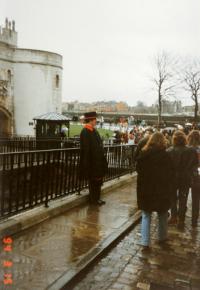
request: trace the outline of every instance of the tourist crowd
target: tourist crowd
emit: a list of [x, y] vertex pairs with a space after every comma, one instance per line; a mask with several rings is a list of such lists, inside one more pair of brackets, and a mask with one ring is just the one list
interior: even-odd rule
[[158, 212], [158, 239], [159, 243], [164, 243], [167, 239], [167, 232], [168, 224], [177, 225], [180, 229], [184, 229], [184, 224], [187, 207], [187, 201], [190, 188], [192, 195], [192, 227], [196, 227], [199, 215], [200, 191], [200, 130], [191, 130], [187, 136], [183, 130], [176, 130], [171, 135], [163, 130], [162, 132], [153, 132], [153, 130], [148, 129], [144, 136], [139, 140], [135, 156], [136, 164], [136, 170], [138, 174], [137, 183], [137, 196], [138, 206], [142, 211], [142, 223], [141, 227], [142, 243], [144, 250], [149, 249], [150, 243], [150, 234], [151, 216], [152, 212]]
[[[115, 131], [114, 135], [115, 139], [114, 143], [121, 144], [127, 144], [127, 143], [131, 145], [133, 144], [137, 145], [141, 139], [145, 136], [145, 137], [152, 133], [157, 131], [157, 128], [153, 127], [147, 127], [135, 125], [133, 127], [128, 129], [124, 131]], [[187, 136], [191, 131], [195, 130], [199, 130], [200, 128], [199, 126], [193, 124], [187, 125], [183, 127], [183, 126], [177, 124], [177, 126], [175, 127], [166, 127], [159, 130], [165, 135], [165, 136], [168, 142], [168, 146], [172, 144], [172, 137], [174, 132], [178, 130], [179, 130], [183, 131]]]
[[[150, 243], [150, 234], [151, 218], [152, 212], [157, 212], [158, 216], [158, 239], [159, 243], [165, 243], [167, 239], [167, 232], [168, 224], [174, 224], [183, 230], [185, 219], [189, 191], [191, 188], [192, 196], [192, 218], [191, 223], [193, 228], [197, 226], [199, 215], [200, 191], [200, 131], [195, 128], [180, 127], [175, 130], [157, 130], [154, 128], [146, 128], [134, 126], [129, 132], [125, 133], [116, 132], [115, 137], [118, 143], [123, 143], [132, 145], [137, 144], [136, 150], [134, 156], [136, 165], [137, 177], [137, 196], [138, 208], [142, 210], [142, 223], [141, 228], [142, 244], [144, 250], [149, 249]], [[106, 158], [102, 140], [98, 132], [95, 127], [97, 123], [96, 116], [96, 112], [88, 112], [84, 114], [84, 125], [80, 135], [80, 161], [79, 176], [81, 180], [86, 179], [89, 185], [89, 203], [100, 206], [106, 203], [101, 199], [101, 187], [103, 183], [103, 179], [108, 169], [108, 164]]]

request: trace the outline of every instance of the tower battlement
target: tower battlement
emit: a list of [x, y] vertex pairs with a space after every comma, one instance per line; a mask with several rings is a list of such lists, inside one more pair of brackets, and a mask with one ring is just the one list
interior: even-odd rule
[[17, 47], [17, 32], [15, 30], [15, 21], [13, 20], [12, 22], [7, 19], [9, 18], [6, 18], [5, 21], [5, 25], [4, 27], [0, 27], [0, 42], [2, 42], [8, 45], [13, 47]]

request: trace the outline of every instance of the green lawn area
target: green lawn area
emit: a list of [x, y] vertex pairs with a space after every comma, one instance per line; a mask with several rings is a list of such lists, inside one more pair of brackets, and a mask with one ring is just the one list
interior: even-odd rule
[[[70, 137], [74, 137], [76, 135], [80, 135], [80, 133], [83, 127], [80, 125], [70, 125]], [[99, 134], [106, 139], [110, 137], [112, 137], [113, 133], [113, 131], [104, 129], [98, 129]]]

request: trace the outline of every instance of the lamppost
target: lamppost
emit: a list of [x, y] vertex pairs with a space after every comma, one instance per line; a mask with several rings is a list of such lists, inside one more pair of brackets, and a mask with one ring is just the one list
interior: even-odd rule
[[102, 113], [103, 113], [102, 108], [101, 110], [101, 114], [100, 125], [101, 129], [103, 127], [103, 123], [104, 121]]

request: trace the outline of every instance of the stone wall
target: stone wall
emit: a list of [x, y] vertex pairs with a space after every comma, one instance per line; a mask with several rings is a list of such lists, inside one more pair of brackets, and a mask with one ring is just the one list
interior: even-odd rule
[[0, 29], [0, 112], [2, 116], [6, 112], [11, 121], [9, 131], [12, 133], [26, 135], [34, 135], [34, 126], [29, 125], [36, 116], [50, 112], [56, 112], [61, 113], [62, 83], [62, 56], [58, 54], [46, 51], [17, 48], [17, 33], [15, 30], [15, 23], [6, 20], [4, 29]]
[[16, 125], [16, 134], [27, 134], [32, 135], [34, 134], [34, 130], [33, 126], [29, 126], [29, 122], [32, 122], [34, 117], [49, 112], [56, 112], [61, 113], [61, 103], [62, 81], [62, 56], [48, 52], [29, 50], [19, 50], [17, 49], [15, 53], [15, 69], [14, 80], [15, 84], [14, 93], [14, 105]]

